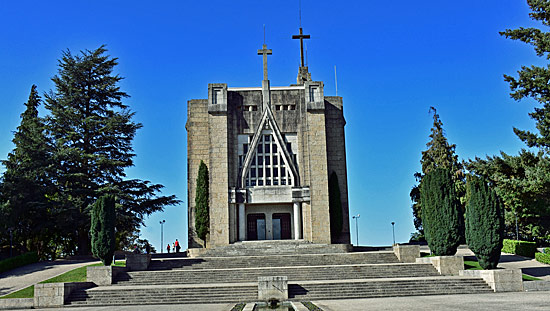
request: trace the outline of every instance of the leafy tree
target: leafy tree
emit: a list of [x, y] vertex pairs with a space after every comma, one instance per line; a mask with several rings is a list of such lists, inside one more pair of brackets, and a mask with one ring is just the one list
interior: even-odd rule
[[427, 150], [423, 151], [421, 160], [422, 172], [416, 172], [414, 175], [419, 185], [414, 185], [410, 193], [412, 204], [413, 215], [415, 228], [422, 234], [424, 230], [422, 223], [422, 214], [420, 188], [419, 187], [423, 177], [436, 168], [444, 168], [451, 171], [455, 191], [460, 198], [462, 203], [465, 192], [465, 183], [463, 171], [463, 164], [458, 160], [458, 156], [455, 152], [456, 145], [448, 142], [443, 129], [443, 124], [440, 119], [439, 115], [434, 107], [430, 107], [430, 113], [433, 113], [433, 124], [430, 136], [431, 140], [426, 144]]
[[[518, 101], [531, 98], [539, 105], [529, 115], [535, 121], [536, 131], [531, 131], [514, 128], [515, 134], [529, 147], [538, 149], [538, 152], [522, 150], [516, 157], [503, 153], [499, 156], [489, 157], [485, 160], [478, 158], [468, 163], [468, 169], [490, 181], [495, 187], [497, 194], [502, 198], [506, 211], [507, 234], [515, 237], [515, 219], [517, 215], [521, 238], [547, 243], [550, 239], [550, 161], [549, 156], [550, 148], [550, 86], [548, 82], [550, 78], [550, 68], [548, 64], [544, 66], [522, 66], [517, 77], [504, 75], [505, 81], [509, 83], [512, 98]], [[521, 27], [517, 29], [508, 29], [500, 34], [511, 40], [516, 40], [532, 45], [537, 56], [550, 60], [550, 33], [534, 27], [528, 28]], [[546, 27], [550, 25], [550, 5], [548, 1], [534, 0], [527, 0], [528, 5], [531, 9], [530, 17]]]
[[116, 220], [115, 205], [115, 197], [112, 195], [104, 195], [97, 199], [97, 200], [93, 206], [91, 214], [91, 231], [90, 229], [91, 236], [92, 252], [96, 257], [100, 258], [105, 266], [109, 266], [111, 265], [115, 249], [115, 224]]
[[495, 191], [489, 186], [486, 180], [476, 176], [469, 176], [467, 184], [467, 199], [465, 219], [466, 235], [466, 240], [470, 249], [474, 252], [482, 269], [496, 269], [499, 262], [504, 236], [504, 211]]
[[331, 232], [333, 241], [337, 241], [342, 231], [343, 223], [343, 218], [341, 198], [341, 194], [339, 186], [338, 178], [336, 172], [332, 172], [329, 178], [329, 202], [330, 222]]
[[162, 211], [165, 206], [180, 203], [174, 196], [158, 196], [157, 194], [163, 186], [138, 179], [125, 179], [125, 169], [132, 166], [134, 156], [132, 142], [136, 132], [142, 125], [132, 121], [134, 113], [121, 101], [128, 96], [118, 85], [122, 77], [112, 74], [118, 60], [107, 55], [105, 46], [92, 51], [87, 50], [73, 56], [70, 51], [64, 52], [59, 62], [58, 74], [51, 78], [55, 85], [55, 90], [46, 95], [46, 107], [51, 114], [46, 118], [48, 131], [55, 143], [54, 158], [55, 171], [53, 178], [56, 184], [56, 193], [52, 198], [55, 202], [58, 212], [57, 219], [64, 219], [60, 226], [65, 240], [71, 241], [66, 252], [74, 251], [76, 241], [78, 254], [89, 254], [90, 209], [97, 198], [107, 193], [116, 195], [119, 201], [117, 208], [117, 231], [129, 233], [135, 231], [143, 222], [143, 217], [157, 211]]
[[422, 223], [426, 239], [432, 253], [439, 256], [454, 255], [461, 240], [461, 229], [463, 226], [463, 215], [460, 209], [460, 201], [456, 193], [455, 187], [452, 175], [448, 169], [440, 168], [435, 168], [423, 177], [420, 187], [420, 195], [422, 203]]
[[[525, 98], [532, 98], [542, 106], [534, 109], [536, 110], [528, 115], [535, 121], [538, 133], [514, 128], [516, 135], [530, 147], [536, 147], [541, 149], [548, 154], [550, 151], [550, 87], [548, 83], [550, 79], [550, 67], [547, 65], [543, 67], [530, 65], [530, 67], [524, 66], [518, 72], [519, 76], [516, 78], [508, 75], [504, 75], [505, 80], [509, 83], [511, 91], [511, 97], [516, 100], [519, 101]], [[537, 28], [525, 28], [521, 27], [518, 29], [508, 29], [500, 34], [512, 40], [518, 40], [533, 46], [537, 56], [550, 59], [550, 33]], [[536, 0], [526, 0], [532, 11], [529, 15], [533, 20], [541, 22], [545, 26], [550, 26], [550, 5], [548, 1]]]
[[48, 197], [52, 190], [52, 184], [50, 178], [51, 156], [51, 147], [45, 133], [43, 121], [38, 115], [38, 108], [42, 101], [37, 91], [37, 87], [33, 85], [27, 102], [25, 103], [26, 109], [21, 115], [21, 122], [14, 134], [13, 142], [15, 146], [12, 152], [8, 154], [8, 158], [1, 163], [7, 168], [3, 175], [0, 191], [1, 199], [4, 203], [0, 205], [0, 231], [7, 232], [9, 228], [13, 229], [14, 241], [24, 248], [30, 248], [39, 252], [42, 256], [48, 245], [48, 241], [55, 232], [55, 223], [51, 216], [51, 203]]
[[477, 158], [468, 162], [467, 167], [469, 171], [491, 182], [497, 195], [501, 199], [505, 209], [505, 236], [516, 239], [516, 216], [517, 219], [520, 237], [526, 240], [535, 240], [542, 242], [550, 239], [550, 159], [542, 152], [535, 153], [523, 150], [516, 156], [507, 155], [504, 151], [498, 156], [489, 156], [485, 159]]
[[198, 237], [206, 242], [206, 237], [209, 231], [209, 182], [208, 169], [205, 163], [201, 159], [201, 161], [196, 182], [197, 186], [196, 188], [195, 205], [195, 229]]

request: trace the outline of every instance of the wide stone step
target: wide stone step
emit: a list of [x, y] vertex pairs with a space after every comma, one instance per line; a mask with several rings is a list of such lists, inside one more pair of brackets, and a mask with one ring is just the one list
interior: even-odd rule
[[251, 282], [257, 282], [257, 278], [261, 276], [287, 276], [290, 281], [319, 280], [356, 279], [388, 278], [405, 277], [415, 277], [438, 276], [438, 272], [429, 264], [392, 264], [388, 265], [366, 265], [332, 266], [294, 267], [241, 269], [221, 270], [196, 270], [148, 271], [130, 272], [119, 274], [116, 279], [116, 285], [123, 285], [150, 284], [156, 285], [165, 284], [191, 284], [214, 283]]
[[437, 279], [433, 280], [417, 280], [395, 281], [358, 282], [346, 283], [320, 284], [289, 284], [289, 298], [293, 300], [328, 299], [342, 299], [365, 298], [426, 295], [460, 294], [483, 293], [491, 293], [493, 292], [485, 282], [479, 279]]
[[259, 256], [225, 257], [209, 257], [197, 258], [152, 260], [148, 270], [192, 269], [212, 269], [235, 268], [258, 267], [297, 266], [341, 265], [358, 264], [398, 263], [397, 258], [393, 252], [382, 251], [380, 252], [346, 253], [342, 254], [316, 254], [291, 256], [287, 255]]
[[[491, 293], [491, 289], [480, 279], [452, 277], [434, 277], [428, 278], [356, 281], [351, 280], [347, 281], [342, 280], [331, 282], [298, 282], [289, 284], [289, 298], [296, 301], [316, 299], [342, 299], [367, 298], [423, 295]], [[148, 286], [136, 286], [129, 289], [123, 289], [115, 287], [107, 287], [77, 291], [71, 294], [68, 305], [125, 305], [171, 303], [187, 304], [192, 303], [213, 303], [251, 302], [257, 300], [257, 286], [248, 285], [244, 286], [235, 285], [225, 286], [212, 285], [199, 287], [195, 286], [170, 287]]]
[[344, 253], [348, 251], [349, 246], [333, 244], [317, 244], [304, 241], [286, 240], [281, 240], [277, 241], [254, 241], [238, 242], [226, 246], [206, 249], [200, 255], [204, 257], [217, 257], [238, 256], [264, 255], [294, 254], [317, 254], [340, 253]]

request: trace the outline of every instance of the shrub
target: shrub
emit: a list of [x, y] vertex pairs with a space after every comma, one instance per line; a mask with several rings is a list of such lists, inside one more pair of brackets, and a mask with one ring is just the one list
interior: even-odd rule
[[24, 254], [10, 258], [0, 261], [0, 273], [19, 267], [33, 263], [38, 262], [39, 260], [38, 254], [35, 252], [29, 252]]
[[467, 184], [467, 197], [465, 223], [467, 243], [476, 256], [480, 265], [484, 269], [496, 269], [499, 261], [503, 242], [504, 230], [504, 210], [494, 190], [489, 187], [487, 181], [475, 176], [469, 176]]
[[503, 244], [502, 252], [533, 258], [535, 257], [536, 247], [536, 243], [534, 242], [522, 241], [518, 241], [514, 240], [504, 239]]
[[424, 230], [425, 236], [432, 254], [439, 256], [454, 255], [462, 237], [461, 235], [463, 224], [463, 216], [460, 210], [460, 201], [455, 189], [451, 174], [448, 170], [442, 168], [438, 168], [425, 175], [421, 182], [420, 191], [422, 206], [422, 223]]
[[343, 223], [343, 218], [341, 198], [341, 194], [339, 186], [338, 178], [335, 171], [331, 173], [329, 180], [329, 200], [330, 222], [331, 232], [333, 243], [338, 241], [338, 237], [339, 238], [342, 231]]
[[537, 261], [545, 264], [549, 264], [550, 266], [550, 254], [549, 252], [543, 253], [537, 253], [539, 252], [535, 253], [535, 257]]
[[115, 248], [115, 223], [116, 219], [115, 210], [115, 197], [112, 195], [105, 195], [97, 199], [97, 200], [93, 206], [91, 216], [91, 227], [90, 231], [91, 235], [92, 251], [95, 256], [101, 259], [105, 266], [111, 266]]
[[195, 229], [198, 237], [206, 242], [206, 237], [209, 231], [209, 182], [208, 169], [205, 163], [201, 159], [201, 161], [196, 182], [197, 186], [196, 190], [195, 203]]

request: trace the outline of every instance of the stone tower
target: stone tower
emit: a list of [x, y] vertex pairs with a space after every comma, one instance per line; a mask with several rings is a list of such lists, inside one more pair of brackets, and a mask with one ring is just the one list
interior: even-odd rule
[[[188, 137], [188, 248], [204, 247], [205, 243], [195, 234], [195, 200], [196, 182], [200, 160], [204, 161], [209, 170], [210, 200], [210, 229], [206, 247], [219, 247], [240, 241], [293, 239], [325, 244], [336, 243], [346, 244], [350, 243], [343, 103], [342, 97], [324, 95], [323, 82], [311, 80], [311, 75], [303, 62], [303, 43], [301, 50], [302, 60], [296, 84], [282, 87], [271, 87], [267, 74], [267, 56], [273, 52], [264, 45], [257, 53], [263, 56], [263, 79], [261, 87], [229, 87], [224, 83], [212, 83], [208, 85], [208, 99], [188, 100], [186, 128]], [[336, 172], [340, 187], [343, 219], [342, 230], [339, 234], [330, 232], [329, 193], [328, 182], [331, 172]], [[301, 41], [310, 38], [300, 30], [300, 35], [292, 36]]]

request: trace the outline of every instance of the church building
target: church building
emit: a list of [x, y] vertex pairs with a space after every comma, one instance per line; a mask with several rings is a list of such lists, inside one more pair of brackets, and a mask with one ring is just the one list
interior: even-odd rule
[[[323, 82], [312, 80], [308, 68], [304, 64], [303, 39], [308, 39], [310, 35], [303, 35], [300, 27], [300, 34], [292, 37], [300, 40], [301, 62], [296, 83], [289, 86], [271, 86], [267, 73], [267, 57], [273, 52], [264, 45], [257, 53], [263, 57], [263, 79], [261, 86], [243, 87], [231, 87], [224, 83], [212, 83], [208, 85], [208, 99], [189, 99], [187, 108], [188, 162], [188, 248], [219, 247], [242, 241], [291, 239], [326, 244], [350, 244], [346, 161], [343, 104], [342, 97], [324, 95]], [[197, 237], [195, 230], [195, 197], [198, 172], [201, 160], [206, 164], [209, 174], [209, 217], [210, 225], [206, 243]], [[333, 212], [332, 218], [329, 206], [329, 178], [333, 173], [337, 176], [340, 193], [341, 213]], [[331, 232], [331, 223], [335, 219], [342, 220], [341, 226], [332, 226], [342, 229], [338, 232]]]

